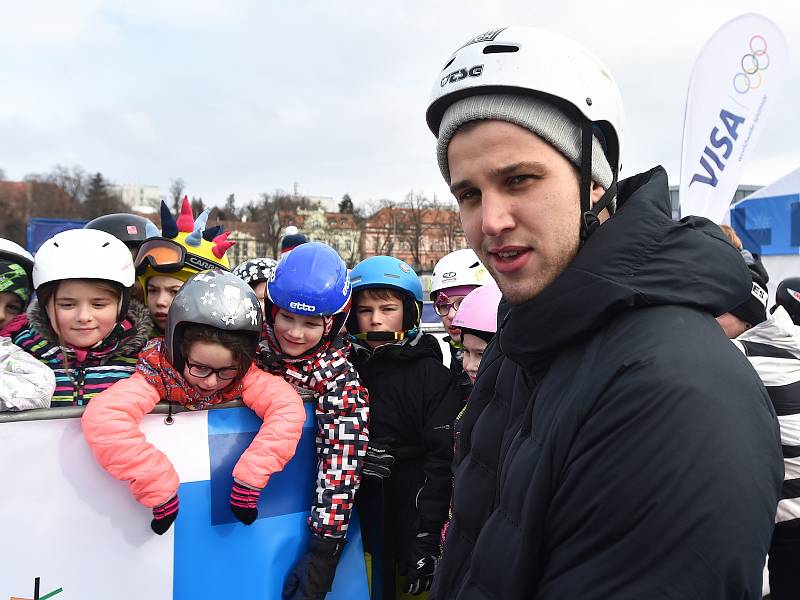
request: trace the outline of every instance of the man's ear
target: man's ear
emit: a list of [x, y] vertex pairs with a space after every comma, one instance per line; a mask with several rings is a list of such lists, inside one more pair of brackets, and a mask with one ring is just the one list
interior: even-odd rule
[[590, 195], [591, 205], [594, 206], [602, 197], [606, 190], [603, 186], [593, 180], [591, 182]]
[[[593, 180], [591, 181], [590, 197], [591, 205], [594, 206], [602, 197], [606, 190], [603, 186]], [[601, 223], [608, 219], [610, 215], [608, 208], [604, 208], [597, 217]]]

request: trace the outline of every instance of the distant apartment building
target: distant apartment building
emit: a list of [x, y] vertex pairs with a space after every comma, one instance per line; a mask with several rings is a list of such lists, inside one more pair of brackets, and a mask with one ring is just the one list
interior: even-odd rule
[[145, 214], [156, 213], [159, 209], [160, 203], [162, 198], [159, 186], [136, 184], [123, 184], [114, 186], [113, 189], [121, 197], [122, 201], [134, 211], [138, 213]]

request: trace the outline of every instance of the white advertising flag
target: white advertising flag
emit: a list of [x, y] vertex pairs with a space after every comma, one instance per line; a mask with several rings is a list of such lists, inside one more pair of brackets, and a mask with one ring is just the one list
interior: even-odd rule
[[693, 215], [704, 216], [718, 223], [727, 218], [729, 206], [739, 182], [742, 166], [752, 154], [774, 97], [779, 92], [788, 61], [786, 41], [778, 27], [766, 17], [755, 14], [744, 14], [724, 24], [706, 43], [695, 63], [687, 94], [682, 151], [680, 193], [681, 216]]

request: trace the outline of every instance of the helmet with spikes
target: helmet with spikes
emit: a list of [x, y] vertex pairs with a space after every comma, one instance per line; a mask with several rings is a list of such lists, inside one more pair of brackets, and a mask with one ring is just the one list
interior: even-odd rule
[[[206, 226], [211, 209], [206, 209], [195, 220], [188, 197], [184, 197], [177, 220], [172, 214], [166, 204], [162, 200], [161, 207], [161, 232], [154, 231], [148, 238], [158, 237], [170, 240], [184, 247], [188, 255], [192, 255], [226, 270], [230, 270], [230, 262], [225, 252], [236, 242], [226, 240], [230, 232], [223, 232], [221, 226], [216, 226], [206, 230]], [[154, 275], [165, 275], [176, 278], [184, 282], [200, 271], [189, 264], [185, 264], [179, 271], [166, 273], [160, 272], [148, 266], [144, 274], [139, 277], [139, 281], [146, 290], [147, 286], [147, 280]]]

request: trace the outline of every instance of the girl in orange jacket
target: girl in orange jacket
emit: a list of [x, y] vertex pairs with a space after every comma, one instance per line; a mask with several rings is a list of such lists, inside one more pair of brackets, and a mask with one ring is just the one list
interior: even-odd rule
[[253, 361], [261, 329], [261, 313], [256, 295], [240, 278], [220, 270], [198, 273], [180, 289], [169, 310], [166, 338], [156, 338], [140, 353], [136, 373], [95, 397], [82, 417], [83, 432], [98, 462], [114, 477], [128, 482], [137, 501], [153, 509], [152, 530], [162, 535], [177, 518], [179, 479], [173, 466], [162, 452], [147, 442], [139, 427], [140, 420], [160, 401], [176, 402], [193, 411], [230, 400], [241, 399], [264, 421], [260, 430], [233, 470], [234, 481], [230, 498], [231, 511], [247, 526], [256, 520], [258, 499], [271, 474], [280, 471], [293, 455], [302, 431], [305, 413], [301, 400], [290, 384], [255, 367]]

